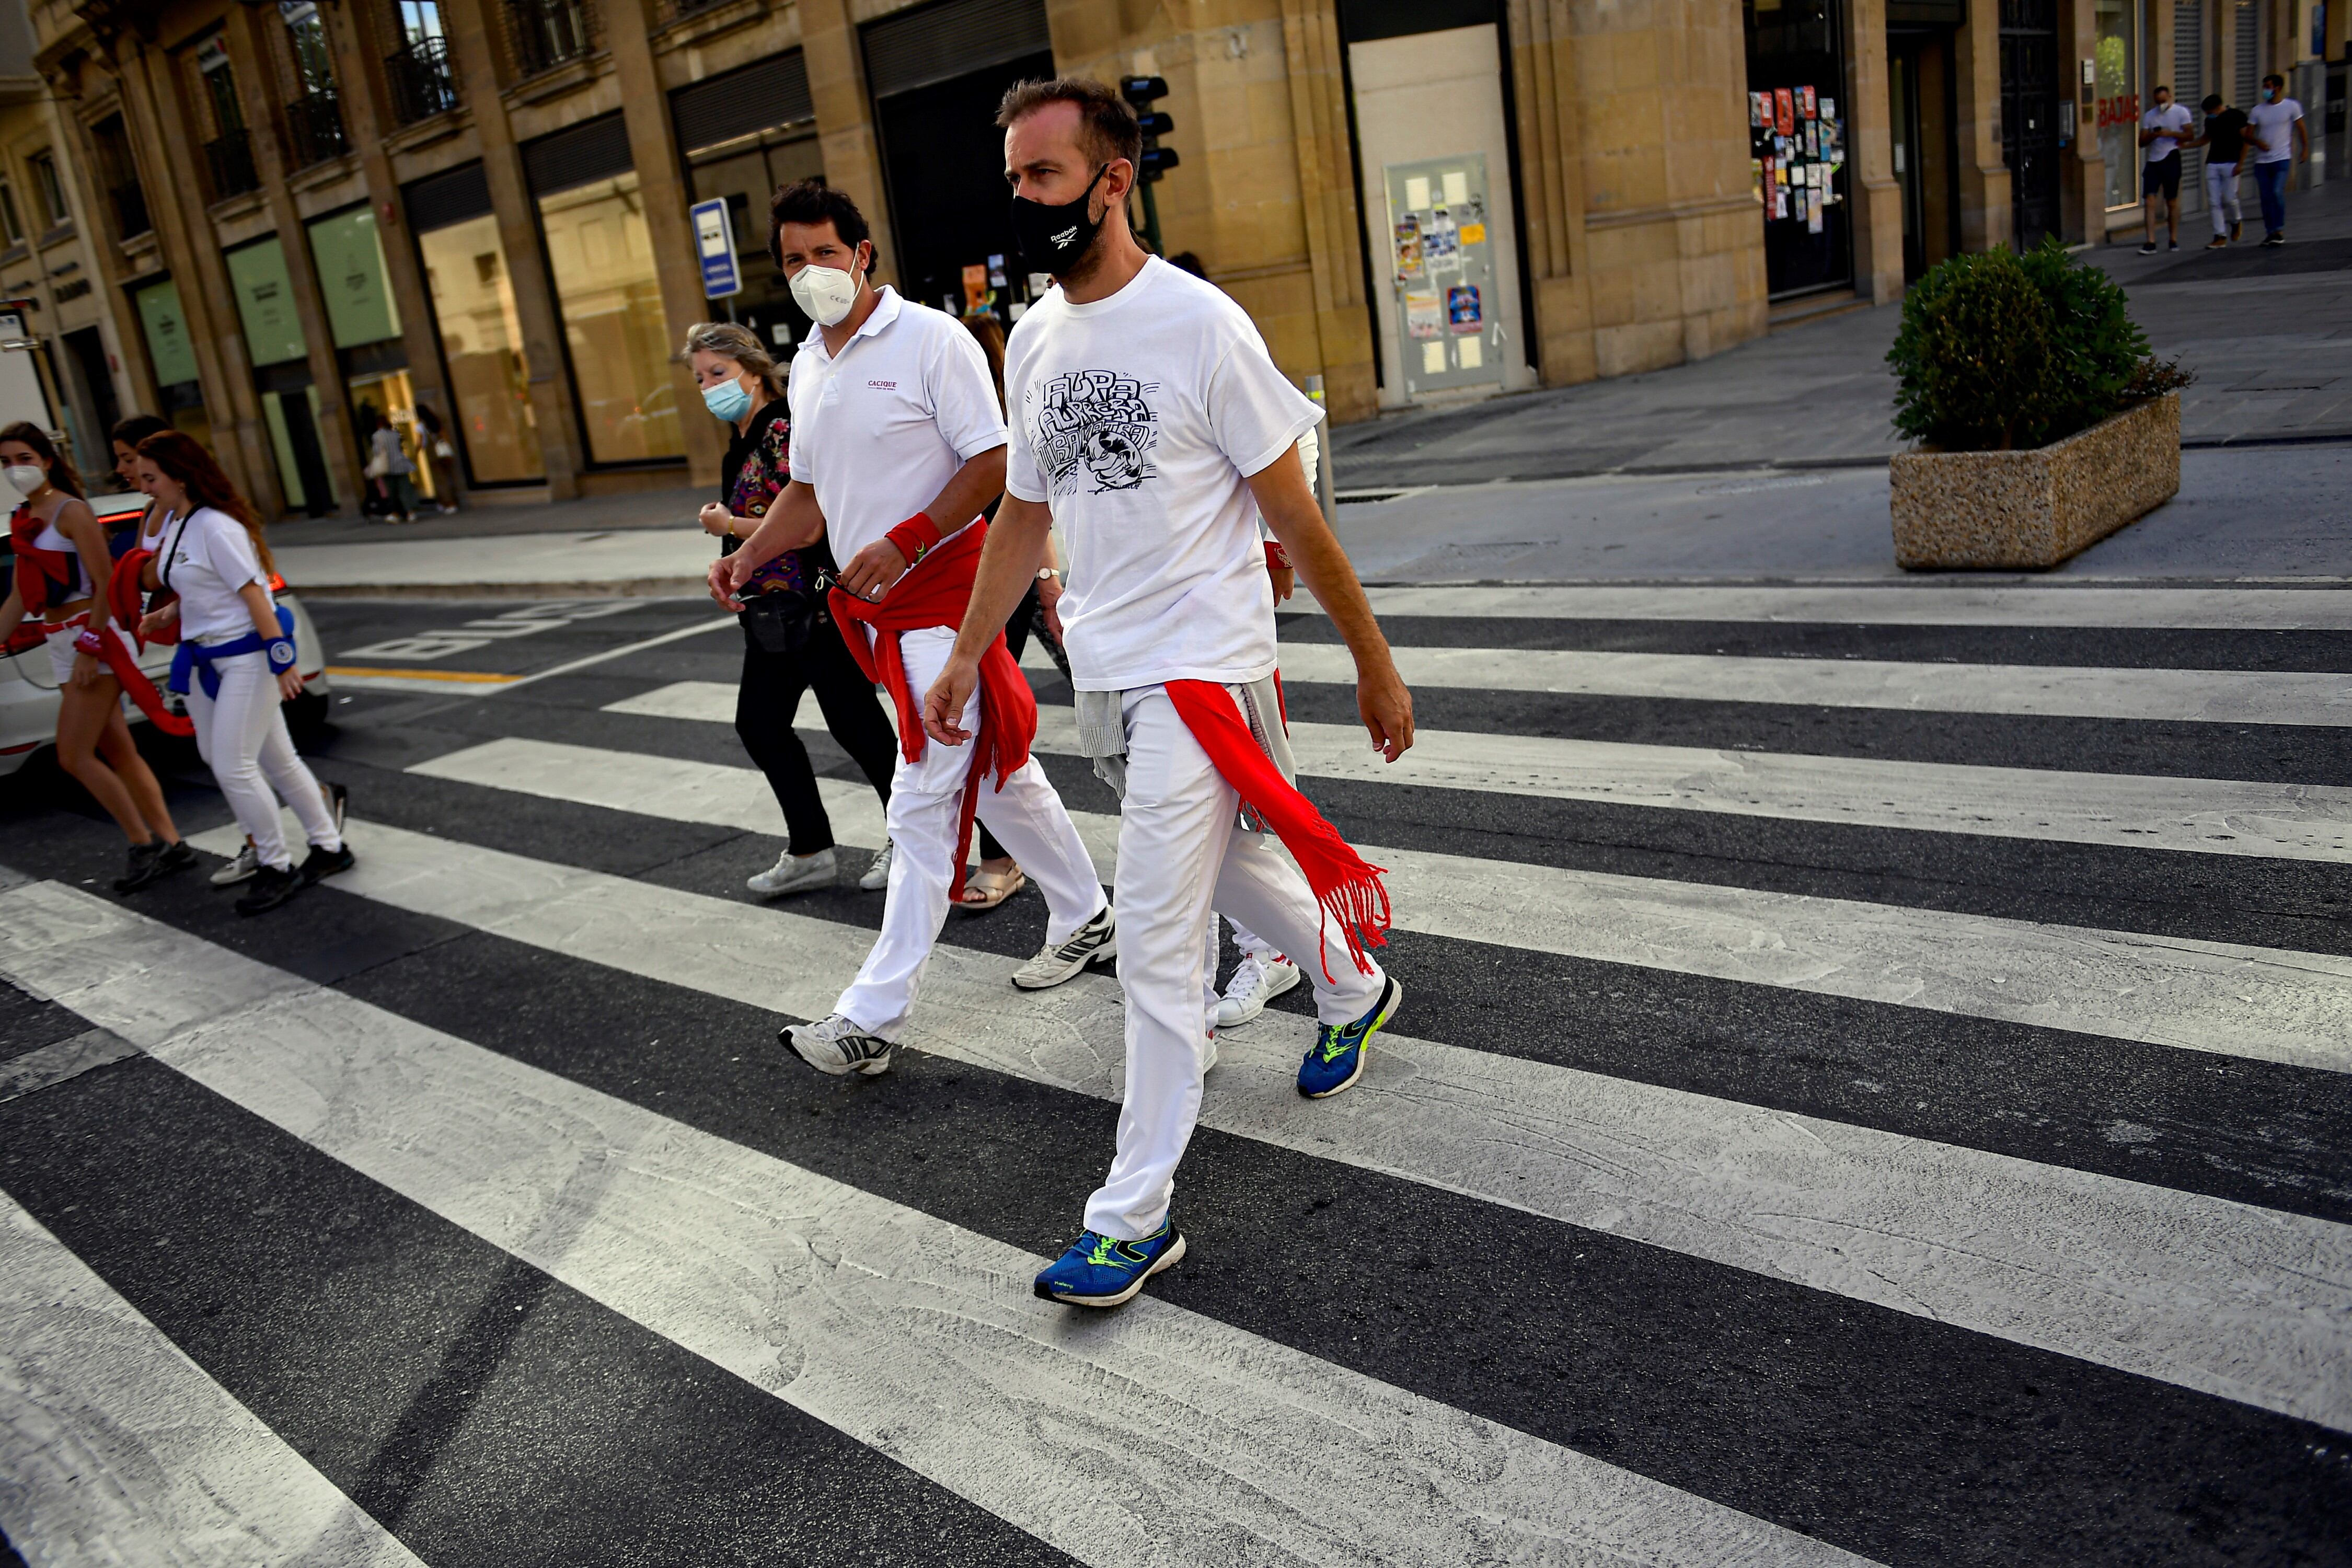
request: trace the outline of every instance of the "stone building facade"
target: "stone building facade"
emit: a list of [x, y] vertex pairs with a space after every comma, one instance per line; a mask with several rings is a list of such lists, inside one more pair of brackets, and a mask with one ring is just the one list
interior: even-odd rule
[[[1806, 311], [1898, 299], [1907, 279], [1947, 254], [2053, 233], [2103, 239], [2108, 184], [2092, 86], [2108, 9], [2176, 10], [2158, 0], [33, 0], [39, 63], [75, 132], [107, 235], [91, 273], [116, 320], [125, 405], [155, 407], [212, 442], [252, 493], [284, 511], [351, 510], [365, 489], [365, 433], [382, 416], [429, 456], [420, 420], [437, 420], [452, 452], [429, 482], [475, 502], [540, 500], [712, 479], [722, 445], [673, 353], [689, 322], [731, 313], [789, 350], [807, 327], [763, 255], [765, 198], [780, 182], [816, 174], [854, 195], [875, 221], [882, 276], [915, 298], [1014, 319], [1035, 286], [1013, 254], [991, 107], [1009, 81], [1050, 72], [1163, 78], [1178, 165], [1150, 189], [1151, 225], [1250, 310], [1286, 372], [1321, 378], [1335, 418], [1643, 371], [1717, 353]], [[740, 291], [707, 299], [696, 208], [719, 256], [735, 255]], [[2300, 0], [2252, 0], [2289, 49]], [[123, 191], [144, 193], [143, 232], [124, 222]]]

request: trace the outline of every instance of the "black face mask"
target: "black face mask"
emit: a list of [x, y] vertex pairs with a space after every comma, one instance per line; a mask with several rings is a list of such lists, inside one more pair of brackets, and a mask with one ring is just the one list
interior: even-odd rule
[[1088, 249], [1103, 222], [1087, 215], [1091, 195], [1108, 167], [1104, 164], [1076, 200], [1060, 205], [1049, 205], [1015, 195], [1011, 204], [1012, 223], [1021, 253], [1031, 269], [1060, 276]]

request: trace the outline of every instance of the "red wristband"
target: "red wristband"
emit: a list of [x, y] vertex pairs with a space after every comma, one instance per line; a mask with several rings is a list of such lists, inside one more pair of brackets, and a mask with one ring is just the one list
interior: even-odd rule
[[1269, 539], [1264, 542], [1265, 555], [1269, 566], [1288, 570], [1293, 566], [1286, 548], [1278, 540]]
[[910, 567], [918, 563], [929, 550], [939, 544], [942, 537], [941, 531], [926, 512], [919, 512], [886, 532], [886, 539], [900, 551]]

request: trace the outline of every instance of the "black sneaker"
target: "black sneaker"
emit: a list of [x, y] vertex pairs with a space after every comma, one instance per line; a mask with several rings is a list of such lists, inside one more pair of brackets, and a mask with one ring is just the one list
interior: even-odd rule
[[355, 858], [347, 844], [331, 850], [313, 846], [296, 873], [304, 886], [313, 885], [327, 877], [351, 869], [355, 864]]
[[2168, 252], [2178, 251], [2180, 247], [2179, 244], [2176, 239], [2168, 242], [2167, 247]]
[[166, 844], [159, 840], [151, 840], [148, 844], [130, 846], [128, 873], [112, 883], [116, 891], [125, 893], [135, 891], [165, 876], [188, 868], [195, 862], [194, 851], [183, 840]]
[[283, 869], [264, 865], [258, 868], [250, 881], [249, 890], [236, 901], [236, 911], [242, 916], [251, 916], [269, 911], [287, 902], [305, 885], [299, 874], [290, 868]]
[[2286, 242], [2283, 231], [2269, 234], [2262, 243], [2265, 247], [2283, 247]]
[[2138, 254], [2146, 256], [2158, 254], [2158, 247], [2153, 241], [2148, 241], [2139, 247]]

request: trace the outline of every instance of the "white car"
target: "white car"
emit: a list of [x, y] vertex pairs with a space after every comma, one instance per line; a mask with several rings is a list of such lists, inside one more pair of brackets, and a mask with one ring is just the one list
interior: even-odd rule
[[[0, 777], [15, 772], [38, 749], [54, 742], [58, 698], [47, 649], [36, 642], [31, 647], [0, 657]], [[317, 631], [299, 599], [274, 573], [270, 584], [277, 603], [291, 611], [295, 623], [298, 665], [307, 682], [302, 695], [287, 705], [289, 724], [298, 731], [324, 720], [331, 700], [323, 651]], [[143, 513], [148, 499], [136, 491], [90, 497], [90, 504], [102, 524], [110, 528], [129, 524]], [[141, 655], [140, 665], [162, 689], [168, 676], [173, 652], [171, 646], [151, 645]], [[132, 723], [144, 722], [144, 715], [125, 698], [123, 706]], [[165, 691], [165, 701], [176, 711], [183, 706], [177, 695]]]

